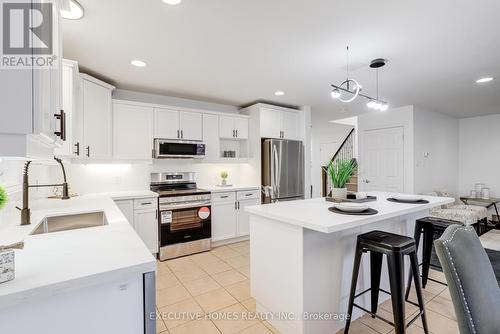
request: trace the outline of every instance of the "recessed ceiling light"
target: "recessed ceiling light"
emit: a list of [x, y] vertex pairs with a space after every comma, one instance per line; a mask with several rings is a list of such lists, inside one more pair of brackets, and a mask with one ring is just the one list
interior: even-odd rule
[[177, 5], [181, 3], [183, 1], [181, 0], [162, 0], [162, 2], [166, 3], [164, 4], [173, 5]]
[[476, 83], [486, 83], [491, 81], [495, 79], [492, 77], [484, 77], [482, 78], [481, 78], [477, 80], [476, 79]]
[[147, 65], [144, 61], [138, 60], [133, 60], [132, 59], [131, 64], [137, 67], [146, 67]]
[[285, 95], [285, 92], [281, 91], [277, 91], [273, 94], [276, 96], [281, 96]]
[[68, 10], [62, 9], [61, 10], [61, 15], [63, 19], [77, 20], [83, 18], [84, 14], [84, 10], [82, 6], [75, 0], [71, 0], [69, 1], [69, 5], [66, 9]]

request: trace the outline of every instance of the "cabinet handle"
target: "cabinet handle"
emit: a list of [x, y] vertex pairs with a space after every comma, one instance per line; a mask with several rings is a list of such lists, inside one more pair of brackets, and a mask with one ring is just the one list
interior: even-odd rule
[[183, 139], [183, 130], [180, 131], [181, 135], [181, 139]]
[[234, 130], [236, 131], [236, 138], [238, 138], [238, 130]]
[[76, 151], [74, 153], [75, 155], [80, 156], [80, 143], [78, 142], [75, 144], [74, 144]]
[[237, 202], [237, 208], [239, 211], [240, 207], [240, 202]]
[[235, 210], [237, 210], [237, 202], [235, 202]]
[[54, 114], [54, 117], [60, 121], [60, 131], [55, 131], [54, 133], [55, 135], [60, 137], [62, 139], [60, 140], [66, 141], [66, 115], [64, 111], [65, 110], [60, 110], [60, 114]]
[[86, 154], [87, 157], [90, 157], [90, 146], [87, 146], [86, 149], [87, 153]]
[[232, 132], [232, 136], [235, 137], [235, 131], [233, 128]]
[[230, 197], [226, 195], [224, 196], [220, 196], [220, 198], [226, 198]]
[[245, 196], [248, 196], [246, 197], [251, 196], [253, 195], [251, 194], [250, 192], [249, 194], [245, 194]]
[[177, 138], [180, 139], [180, 130], [177, 130]]
[[150, 205], [153, 203], [149, 202], [142, 202], [141, 205]]

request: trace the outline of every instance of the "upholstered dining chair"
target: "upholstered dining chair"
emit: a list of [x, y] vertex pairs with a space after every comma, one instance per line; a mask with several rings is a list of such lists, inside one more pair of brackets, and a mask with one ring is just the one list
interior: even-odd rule
[[500, 290], [489, 259], [477, 235], [472, 227], [451, 225], [445, 231], [441, 237], [435, 241], [435, 249], [444, 272], [456, 314], [459, 329], [461, 334], [487, 334], [500, 332], [500, 317], [497, 312], [500, 308]]

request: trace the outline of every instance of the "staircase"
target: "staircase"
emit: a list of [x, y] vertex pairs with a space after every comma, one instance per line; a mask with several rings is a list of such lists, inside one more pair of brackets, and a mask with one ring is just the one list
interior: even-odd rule
[[[342, 143], [339, 148], [330, 161], [333, 161], [334, 163], [339, 160], [349, 160], [355, 158], [354, 153], [354, 133], [355, 129], [353, 127]], [[322, 192], [322, 197], [329, 196], [331, 188], [329, 178], [327, 173], [325, 170], [327, 166], [322, 166], [321, 176], [322, 180], [321, 182]], [[358, 188], [358, 175], [356, 174], [351, 177], [351, 178], [346, 185], [348, 192], [357, 192]]]

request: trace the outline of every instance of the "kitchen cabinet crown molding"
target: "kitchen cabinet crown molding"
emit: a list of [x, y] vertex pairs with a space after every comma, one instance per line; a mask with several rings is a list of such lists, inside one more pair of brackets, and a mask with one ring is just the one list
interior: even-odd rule
[[79, 74], [79, 75], [81, 79], [83, 79], [91, 82], [113, 91], [116, 87], [112, 85], [94, 77], [88, 74], [82, 73]]
[[174, 111], [187, 112], [195, 112], [205, 114], [209, 114], [221, 116], [239, 117], [244, 118], [249, 118], [249, 116], [244, 114], [209, 110], [196, 108], [183, 107], [172, 105], [159, 104], [146, 102], [135, 101], [131, 100], [117, 99], [113, 99], [113, 103], [117, 103], [124, 104], [140, 106], [145, 107], [151, 107], [157, 109], [166, 109]]

